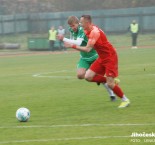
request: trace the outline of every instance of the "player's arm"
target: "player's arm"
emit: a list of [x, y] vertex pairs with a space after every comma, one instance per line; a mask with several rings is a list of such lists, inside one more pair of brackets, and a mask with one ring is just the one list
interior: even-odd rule
[[94, 46], [97, 40], [99, 39], [100, 35], [99, 31], [97, 31], [93, 30], [89, 36], [88, 42], [86, 46], [80, 46], [73, 44], [69, 43], [64, 45], [67, 45], [65, 46], [70, 47], [77, 50], [86, 52], [90, 52], [91, 50]]
[[80, 46], [82, 44], [83, 38], [77, 38], [76, 40], [65, 38], [63, 38], [63, 40], [65, 43], [69, 43], [74, 44]]
[[72, 43], [71, 48], [81, 51], [88, 52], [90, 52], [93, 46], [93, 45], [89, 43], [89, 39], [88, 42], [86, 46], [80, 46], [73, 44]]

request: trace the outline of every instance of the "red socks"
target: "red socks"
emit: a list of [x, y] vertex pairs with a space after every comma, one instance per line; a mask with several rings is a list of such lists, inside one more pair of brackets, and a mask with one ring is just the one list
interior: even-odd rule
[[124, 94], [120, 87], [117, 85], [115, 85], [114, 89], [113, 87], [113, 91], [118, 97], [122, 98]]
[[102, 76], [98, 75], [95, 75], [93, 79], [92, 78], [92, 82], [105, 83], [106, 83], [106, 78]]
[[[95, 75], [93, 79], [92, 78], [92, 82], [105, 83], [106, 83], [106, 77], [101, 76], [99, 75]], [[115, 94], [119, 97], [122, 98], [124, 94], [121, 88], [117, 85], [115, 85], [113, 89], [112, 89]]]

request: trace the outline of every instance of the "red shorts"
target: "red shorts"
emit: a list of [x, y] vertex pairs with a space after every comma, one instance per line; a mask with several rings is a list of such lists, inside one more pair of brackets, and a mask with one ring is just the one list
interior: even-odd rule
[[89, 69], [100, 75], [105, 76], [112, 77], [114, 78], [118, 76], [118, 61], [117, 54], [113, 55], [107, 59], [103, 59], [99, 58], [91, 65]]

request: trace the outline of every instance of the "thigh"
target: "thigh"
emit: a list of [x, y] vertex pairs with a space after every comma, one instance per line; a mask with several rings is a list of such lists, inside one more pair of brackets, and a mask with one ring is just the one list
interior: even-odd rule
[[105, 66], [101, 64], [98, 60], [97, 58], [97, 60], [93, 62], [94, 63], [90, 66], [90, 70], [91, 70], [97, 74], [99, 74], [103, 76], [105, 75]]
[[96, 74], [96, 72], [92, 71], [94, 70], [89, 69], [86, 71], [85, 78], [87, 80], [92, 80], [93, 78]]
[[84, 76], [85, 75], [87, 70], [84, 68], [79, 68], [78, 67], [77, 72], [78, 77], [80, 74], [80, 76]]
[[77, 69], [82, 69], [82, 68], [87, 70], [90, 66], [91, 65], [90, 62], [85, 60], [81, 58], [78, 63], [77, 65]]

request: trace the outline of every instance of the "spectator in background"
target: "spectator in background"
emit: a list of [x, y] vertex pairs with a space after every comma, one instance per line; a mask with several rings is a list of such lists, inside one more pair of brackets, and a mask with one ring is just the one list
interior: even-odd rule
[[57, 32], [58, 30], [58, 35], [59, 45], [59, 49], [62, 50], [66, 50], [66, 48], [64, 46], [63, 40], [60, 38], [63, 38], [65, 34], [65, 29], [61, 26], [60, 25], [58, 29]]
[[139, 29], [139, 24], [135, 21], [137, 20], [133, 20], [128, 29], [131, 33], [132, 41], [132, 49], [137, 49], [137, 40]]
[[50, 50], [53, 51], [55, 50], [55, 46], [54, 45], [56, 40], [57, 32], [58, 31], [56, 31], [54, 26], [53, 25], [49, 31], [49, 38]]

